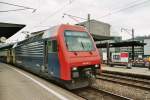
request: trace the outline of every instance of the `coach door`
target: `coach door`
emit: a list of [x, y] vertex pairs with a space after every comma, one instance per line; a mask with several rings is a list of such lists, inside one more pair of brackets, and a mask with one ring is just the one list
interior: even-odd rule
[[57, 40], [51, 40], [53, 41], [48, 41], [47, 46], [48, 44], [48, 73], [53, 76], [56, 77], [58, 77], [59, 79], [60, 75], [60, 66], [58, 56], [58, 51], [57, 46], [58, 48]]

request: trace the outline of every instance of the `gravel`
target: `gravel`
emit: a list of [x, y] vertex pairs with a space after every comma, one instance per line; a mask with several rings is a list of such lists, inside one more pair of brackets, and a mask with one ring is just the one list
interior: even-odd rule
[[104, 90], [114, 93], [120, 95], [130, 98], [134, 99], [135, 100], [150, 100], [150, 91], [148, 91], [144, 90], [129, 86], [121, 85], [119, 83], [115, 83], [102, 80], [98, 79], [94, 80], [93, 80], [92, 88], [93, 87], [94, 87]]

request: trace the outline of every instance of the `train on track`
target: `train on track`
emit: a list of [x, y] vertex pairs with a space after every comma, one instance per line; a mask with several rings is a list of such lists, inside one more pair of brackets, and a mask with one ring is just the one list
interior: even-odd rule
[[64, 24], [60, 24], [62, 25], [55, 26], [45, 30], [32, 33], [37, 35], [32, 36], [29, 38], [19, 42], [11, 44], [8, 44], [0, 47], [0, 60], [14, 65], [46, 78], [53, 80], [61, 84], [67, 88], [70, 89], [74, 89], [88, 86], [89, 84], [89, 78], [90, 78], [96, 75], [96, 73], [101, 71], [101, 63], [99, 53], [94, 42], [92, 37], [90, 33], [88, 33], [84, 27], [72, 25]]

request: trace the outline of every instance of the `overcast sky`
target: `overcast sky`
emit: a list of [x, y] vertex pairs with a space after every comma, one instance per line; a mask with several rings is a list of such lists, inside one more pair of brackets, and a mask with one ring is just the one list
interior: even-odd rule
[[[123, 31], [123, 32], [120, 31], [121, 27], [130, 29], [133, 28], [135, 29], [135, 34], [136, 36], [141, 35], [139, 36], [146, 35], [150, 35], [150, 0], [0, 0], [1, 2], [5, 2], [20, 5], [29, 7], [34, 8], [37, 10], [33, 14], [32, 10], [28, 10], [13, 12], [0, 12], [0, 22], [17, 23], [21, 24], [25, 24], [28, 26], [22, 30], [16, 34], [15, 36], [11, 38], [11, 40], [13, 39], [14, 40], [18, 38], [23, 38], [23, 35], [20, 35], [23, 30], [26, 31], [34, 31], [47, 28], [51, 26], [52, 26], [63, 23], [67, 23], [74, 24], [78, 22], [74, 20], [73, 20], [67, 16], [63, 17], [62, 17], [64, 12], [65, 13], [85, 18], [87, 18], [87, 14], [89, 13], [91, 14], [91, 18], [94, 19], [108, 23], [111, 25], [111, 35], [114, 35], [123, 36], [123, 39], [131, 38], [131, 36], [127, 32]], [[20, 7], [10, 6], [11, 5], [1, 4], [0, 2], [0, 11], [19, 9], [20, 9]], [[81, 19], [80, 19], [76, 19], [80, 22], [85, 21]]]

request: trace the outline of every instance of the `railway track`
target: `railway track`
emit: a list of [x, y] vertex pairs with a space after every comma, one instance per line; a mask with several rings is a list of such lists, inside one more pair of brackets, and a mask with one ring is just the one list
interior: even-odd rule
[[111, 93], [111, 92], [106, 91], [94, 88], [95, 87], [88, 87], [84, 88], [78, 89], [72, 91], [72, 92], [81, 97], [87, 100], [133, 100], [131, 99], [126, 97]]
[[139, 88], [145, 90], [150, 91], [150, 80], [146, 79], [136, 78], [128, 76], [116, 75], [117, 74], [103, 73], [102, 74], [97, 76], [97, 80], [98, 79], [111, 82], [115, 83], [119, 83], [119, 84], [133, 87]]
[[[128, 75], [123, 75], [112, 73], [102, 73], [101, 75], [97, 75], [96, 80], [94, 79], [91, 80], [91, 86], [87, 88], [83, 88], [78, 90], [78, 89], [72, 92], [83, 98], [89, 100], [135, 100], [149, 100], [150, 98], [149, 93], [150, 95], [150, 80], [148, 78], [138, 77], [136, 75], [136, 77]], [[111, 86], [112, 88], [112, 89], [110, 88]], [[108, 88], [107, 86], [108, 84]], [[99, 81], [100, 80], [102, 81]], [[112, 84], [109, 84], [110, 83]]]

